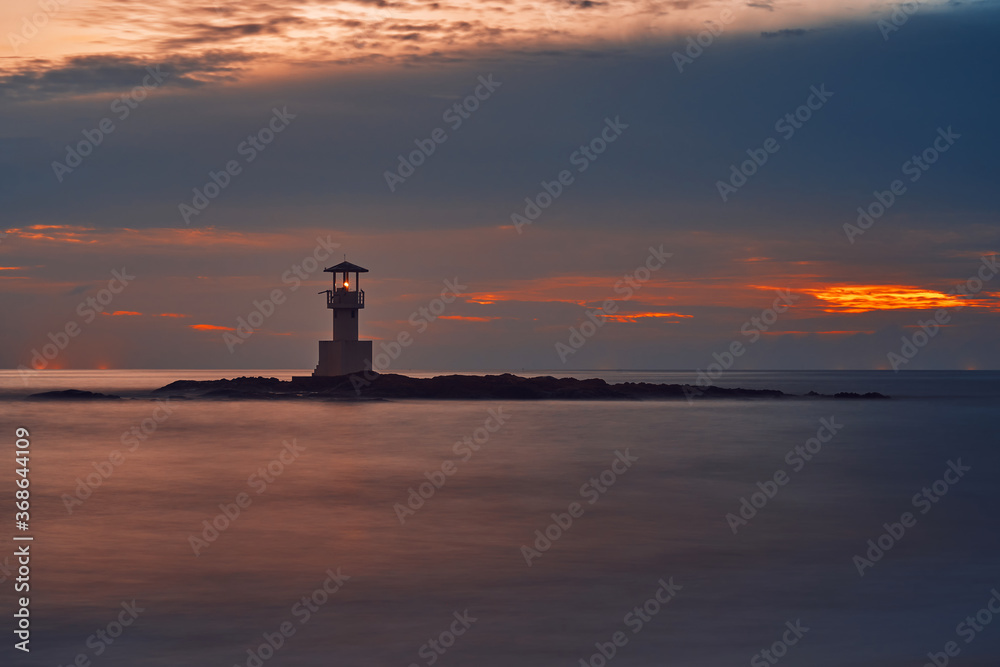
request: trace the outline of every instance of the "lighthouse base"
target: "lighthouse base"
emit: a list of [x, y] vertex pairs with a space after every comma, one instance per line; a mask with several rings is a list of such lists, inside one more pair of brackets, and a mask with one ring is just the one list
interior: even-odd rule
[[331, 341], [319, 341], [319, 362], [313, 373], [313, 377], [330, 376], [339, 376], [362, 372], [370, 368], [372, 356], [372, 340], [333, 340]]

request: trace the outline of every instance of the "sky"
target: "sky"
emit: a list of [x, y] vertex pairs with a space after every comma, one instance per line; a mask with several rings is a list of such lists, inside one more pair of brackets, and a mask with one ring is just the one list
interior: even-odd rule
[[7, 0], [0, 9], [0, 367], [50, 369], [135, 368], [313, 368], [319, 341], [331, 336], [331, 317], [319, 292], [331, 286], [323, 268], [347, 259], [371, 270], [359, 280], [367, 295], [359, 331], [392, 359], [382, 370], [763, 369], [999, 369], [1000, 299], [996, 120], [1000, 14], [997, 2], [654, 1], [538, 0], [424, 2]]

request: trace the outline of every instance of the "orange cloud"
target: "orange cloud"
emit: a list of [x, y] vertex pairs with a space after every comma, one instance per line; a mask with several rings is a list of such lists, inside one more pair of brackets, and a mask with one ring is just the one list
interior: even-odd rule
[[692, 318], [692, 315], [683, 314], [670, 312], [666, 313], [654, 312], [644, 312], [640, 313], [620, 313], [606, 316], [608, 320], [620, 322], [628, 322], [632, 323], [636, 322], [640, 319], [652, 318], [674, 318], [674, 323], [676, 323], [676, 318]]
[[8, 235], [27, 240], [82, 244], [99, 244], [103, 250], [115, 247], [125, 248], [132, 252], [141, 252], [151, 254], [171, 253], [179, 249], [208, 251], [220, 247], [250, 250], [308, 249], [308, 245], [315, 244], [315, 236], [305, 235], [301, 232], [275, 233], [244, 232], [207, 227], [194, 229], [160, 228], [135, 229], [126, 227], [101, 229], [82, 226], [64, 225], [32, 225], [22, 228], [15, 228], [7, 231]]
[[481, 305], [491, 305], [499, 301], [506, 300], [502, 297], [494, 294], [486, 293], [480, 293], [474, 296], [466, 296], [465, 298], [467, 302]]
[[206, 324], [197, 324], [193, 325], [188, 325], [189, 327], [196, 330], [215, 331], [235, 331], [235, 329], [230, 327], [221, 326]]
[[112, 312], [108, 313], [108, 311], [102, 314], [113, 316], [139, 316], [143, 314], [135, 311], [127, 311], [119, 310]]
[[[570, 303], [586, 307], [608, 299], [617, 300], [623, 299], [631, 288], [623, 281], [624, 274], [610, 275], [564, 275], [547, 278], [504, 281], [504, 288], [480, 292], [469, 292], [462, 295], [466, 302], [487, 305], [505, 301], [520, 302], [555, 302]], [[647, 304], [661, 305], [674, 299], [673, 293], [681, 291], [681, 285], [658, 276], [640, 285], [632, 298]]]
[[[28, 67], [40, 57], [52, 59], [80, 54], [96, 55], [112, 50], [118, 56], [158, 56], [155, 62], [164, 62], [168, 55], [186, 56], [186, 63], [214, 48], [245, 66], [254, 55], [269, 64], [283, 61], [302, 64], [326, 61], [344, 64], [387, 61], [432, 56], [454, 59], [463, 52], [529, 45], [538, 48], [578, 45], [641, 45], [651, 38], [694, 34], [711, 21], [719, 24], [725, 8], [736, 18], [725, 30], [751, 33], [813, 26], [847, 17], [888, 14], [894, 5], [888, 0], [875, 0], [861, 8], [831, 0], [808, 0], [791, 4], [680, 1], [665, 3], [631, 0], [616, 2], [533, 2], [526, 0], [486, 3], [476, 0], [452, 0], [448, 3], [365, 1], [323, 3], [304, 0], [252, 3], [223, 0], [195, 5], [182, 2], [87, 0], [59, 5], [58, 21], [49, 21], [27, 55], [11, 57], [13, 64]], [[230, 75], [235, 63], [219, 73], [209, 62], [186, 74], [186, 80], [211, 81]], [[37, 10], [37, 1], [10, 0], [10, 23]]]
[[157, 315], [160, 317], [183, 318], [189, 317], [190, 316], [185, 314], [169, 313], [161, 313]]
[[493, 320], [502, 319], [498, 317], [482, 317], [466, 316], [452, 315], [450, 316], [439, 316], [438, 319], [457, 320], [463, 321], [482, 322], [488, 322]]
[[7, 230], [7, 234], [24, 239], [46, 241], [92, 244], [98, 240], [84, 238], [85, 233], [94, 231], [94, 228], [66, 225], [31, 225], [25, 228], [16, 228]]
[[[138, 244], [146, 246], [156, 246], [163, 245], [185, 247], [223, 246], [228, 247], [238, 246], [251, 249], [278, 248], [291, 247], [296, 248], [304, 245], [304, 240], [301, 235], [291, 234], [261, 233], [243, 232], [206, 227], [187, 229], [161, 228], [142, 229], [124, 228], [117, 230], [123, 244], [131, 246]], [[309, 243], [313, 239], [308, 239], [305, 243]]]
[[810, 294], [827, 303], [824, 312], [860, 313], [878, 310], [921, 309], [952, 308], [969, 304], [963, 299], [934, 290], [900, 285], [856, 285], [831, 287], [820, 289], [804, 289], [800, 291]]

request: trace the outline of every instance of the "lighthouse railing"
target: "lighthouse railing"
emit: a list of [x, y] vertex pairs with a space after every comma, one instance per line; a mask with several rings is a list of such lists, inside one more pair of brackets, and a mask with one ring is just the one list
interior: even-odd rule
[[327, 307], [330, 308], [364, 308], [364, 290], [351, 291], [343, 290], [326, 290], [327, 298]]

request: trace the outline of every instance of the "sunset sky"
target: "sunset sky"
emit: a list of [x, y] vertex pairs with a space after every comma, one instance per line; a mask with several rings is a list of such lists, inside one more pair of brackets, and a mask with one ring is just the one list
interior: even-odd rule
[[[948, 318], [903, 369], [999, 369], [1000, 277], [987, 257], [1000, 251], [996, 178], [1000, 134], [996, 124], [1000, 13], [997, 2], [926, 2], [902, 8], [888, 2], [750, 2], [546, 0], [408, 2], [12, 0], [0, 4], [0, 313], [0, 367], [17, 368], [74, 324], [80, 328], [47, 368], [312, 368], [319, 339], [330, 337], [331, 318], [319, 291], [329, 288], [330, 275], [301, 268], [314, 251], [365, 266], [361, 337], [382, 341], [414, 336], [391, 369], [705, 368], [735, 340], [747, 346], [734, 369], [889, 369], [888, 356], [940, 311]], [[609, 298], [618, 309], [564, 364], [554, 348]], [[223, 338], [278, 289], [283, 298], [252, 336], [233, 348]], [[411, 317], [446, 290], [445, 280], [465, 287], [434, 322]], [[660, 247], [671, 257], [627, 292], [620, 286]], [[771, 306], [780, 292], [794, 303], [764, 330], [744, 326]], [[117, 273], [135, 278], [117, 282], [101, 314], [89, 307]], [[527, 200], [549, 200], [559, 195], [535, 217]], [[420, 145], [434, 148], [403, 167]], [[874, 214], [859, 228], [859, 206]], [[731, 173], [753, 157], [745, 177]]]

